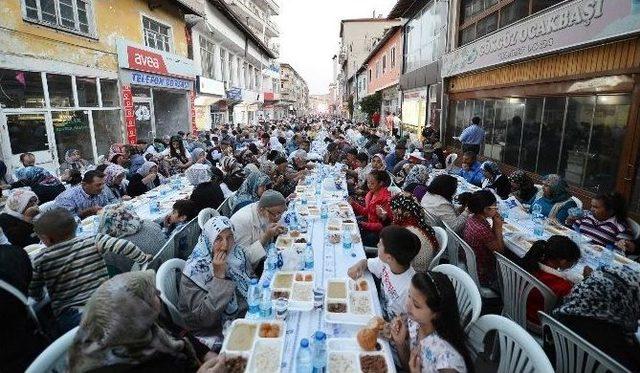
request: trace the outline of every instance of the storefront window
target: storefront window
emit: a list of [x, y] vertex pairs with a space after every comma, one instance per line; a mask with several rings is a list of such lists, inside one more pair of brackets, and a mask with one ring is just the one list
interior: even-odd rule
[[51, 107], [74, 107], [75, 105], [73, 97], [73, 91], [72, 87], [71, 76], [51, 74], [47, 74], [47, 81], [50, 103]]
[[583, 186], [595, 192], [605, 192], [613, 190], [617, 178], [618, 164], [623, 141], [625, 135], [630, 105], [630, 97], [626, 95], [619, 95], [615, 96], [597, 96], [591, 139], [589, 146], [585, 180]]
[[521, 148], [520, 153], [520, 158], [519, 167], [527, 171], [534, 172], [536, 171], [536, 164], [537, 160], [541, 121], [544, 105], [544, 98], [527, 98], [524, 110], [524, 123]]
[[41, 108], [45, 106], [44, 94], [42, 85], [41, 74], [36, 73], [13, 70], [0, 69], [0, 108]]
[[70, 149], [76, 149], [80, 151], [82, 158], [92, 163], [94, 163], [92, 146], [88, 115], [90, 111], [64, 111], [60, 112], [52, 112], [53, 125], [58, 155], [61, 164], [65, 159], [65, 152]]
[[49, 146], [45, 124], [45, 114], [20, 114], [18, 115], [7, 115], [7, 126], [12, 154], [20, 154], [26, 152], [34, 152], [48, 150]]
[[132, 86], [132, 93], [133, 97], [145, 98], [149, 98], [151, 97], [151, 93], [149, 88], [143, 87], [134, 86], [133, 88]]
[[94, 110], [92, 113], [97, 152], [98, 155], [107, 155], [110, 145], [116, 143], [121, 143], [123, 140], [123, 135], [120, 114], [120, 110]]
[[566, 98], [562, 97], [547, 97], [545, 100], [545, 106], [543, 115], [542, 130], [537, 169], [537, 173], [541, 175], [553, 174], [557, 172], [558, 164], [558, 159], [562, 137], [562, 130], [565, 114]]
[[156, 137], [163, 137], [167, 135], [173, 135], [179, 131], [190, 132], [190, 111], [188, 105], [187, 95], [183, 92], [174, 92], [154, 89], [153, 96], [156, 133]]
[[589, 140], [591, 132], [592, 122], [596, 100], [594, 96], [587, 97], [570, 97], [567, 108], [567, 116], [564, 133], [562, 151], [560, 155], [560, 164], [559, 173], [564, 176], [568, 183], [581, 186], [584, 175], [588, 154]]
[[76, 77], [76, 84], [78, 99], [78, 107], [97, 107], [98, 105], [97, 87], [95, 78], [90, 78]]
[[496, 100], [494, 109], [495, 111], [495, 118], [493, 136], [492, 158], [499, 161], [503, 161], [506, 142], [506, 134], [508, 123], [511, 118], [511, 112], [510, 105], [508, 100]]
[[480, 37], [489, 33], [497, 29], [498, 17], [498, 12], [494, 12], [477, 23], [476, 30], [476, 37]]
[[443, 40], [446, 33], [446, 27], [447, 13], [447, 3], [437, 0], [427, 5], [410, 20], [406, 28], [405, 35], [406, 40], [405, 68], [405, 72], [409, 72], [426, 65], [436, 60], [441, 57]]
[[485, 100], [482, 115], [482, 124], [485, 131], [485, 135], [484, 148], [482, 154], [486, 157], [491, 157], [493, 149], [493, 134], [495, 119], [495, 108], [496, 104], [494, 100]]
[[519, 165], [519, 158], [522, 130], [523, 125], [522, 118], [524, 114], [525, 100], [517, 98], [511, 98], [505, 101], [505, 109], [502, 113], [502, 120], [506, 122], [505, 142], [502, 161], [509, 164], [515, 165]]
[[105, 79], [101, 79], [100, 82], [101, 87], [101, 91], [102, 107], [116, 107], [120, 106], [119, 102], [118, 85], [116, 80]]
[[500, 23], [500, 27], [504, 27], [518, 20], [527, 16], [529, 9], [529, 0], [516, 0], [511, 3], [503, 8], [502, 8], [501, 12]]

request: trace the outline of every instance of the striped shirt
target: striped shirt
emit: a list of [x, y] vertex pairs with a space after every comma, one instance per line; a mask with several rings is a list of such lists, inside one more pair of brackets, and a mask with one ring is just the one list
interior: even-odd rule
[[619, 222], [615, 216], [603, 221], [597, 220], [591, 213], [573, 223], [573, 229], [579, 229], [580, 232], [591, 239], [591, 241], [599, 245], [605, 246], [609, 244], [613, 244], [620, 240], [633, 240], [633, 235], [627, 224]]
[[107, 269], [103, 257], [106, 252], [124, 255], [140, 264], [148, 260], [148, 256], [135, 245], [127, 240], [115, 238], [102, 234], [93, 236], [77, 237], [67, 241], [54, 245], [45, 248], [33, 258], [33, 277], [29, 289], [29, 294], [38, 300], [43, 297], [43, 286], [47, 288], [51, 301], [53, 312], [57, 316], [66, 309], [70, 307], [82, 307], [98, 286], [108, 279]]

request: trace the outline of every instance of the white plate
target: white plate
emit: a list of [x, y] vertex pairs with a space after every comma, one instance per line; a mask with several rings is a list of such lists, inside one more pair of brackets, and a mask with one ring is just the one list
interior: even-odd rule
[[[289, 293], [289, 297], [288, 310], [291, 311], [305, 311], [304, 312], [313, 310], [314, 306], [314, 296], [313, 291], [315, 280], [315, 276], [313, 272], [295, 271], [279, 271], [271, 278], [271, 288], [272, 293], [278, 291], [285, 291]], [[294, 292], [298, 286], [305, 286], [306, 283], [310, 285], [307, 293], [309, 301], [297, 300], [293, 300]], [[280, 276], [286, 276], [291, 274], [292, 280], [289, 287], [276, 287], [275, 284], [276, 279]], [[299, 275], [304, 276], [311, 275], [313, 280], [309, 281], [300, 281], [295, 279]]]
[[[284, 322], [277, 320], [259, 320], [235, 319], [229, 328], [228, 335], [225, 337], [221, 351], [228, 357], [242, 356], [248, 359], [245, 372], [249, 372], [264, 373], [264, 371], [257, 370], [255, 366], [256, 362], [255, 352], [259, 345], [267, 345], [279, 348], [280, 352], [277, 356], [270, 355], [272, 358], [276, 358], [277, 360], [274, 365], [280, 369], [282, 363], [285, 346], [285, 340], [286, 328]], [[229, 350], [228, 346], [233, 330], [240, 324], [245, 324], [256, 325], [254, 339], [249, 350], [243, 351]], [[261, 324], [274, 324], [278, 325], [280, 329], [278, 338], [264, 338], [259, 336]]]
[[[353, 280], [346, 278], [334, 278], [326, 280], [325, 285], [324, 316], [325, 322], [334, 323], [356, 325], [367, 325], [367, 324], [375, 314], [373, 304], [372, 284], [367, 281], [368, 287], [368, 291], [356, 291], [353, 286]], [[347, 288], [347, 299], [332, 298], [328, 297], [329, 282], [341, 282], [345, 284]], [[352, 311], [352, 300], [356, 297], [367, 297], [369, 304], [369, 312], [364, 314], [357, 314]], [[346, 312], [342, 313], [332, 312], [329, 311], [329, 305], [335, 303], [346, 304]]]

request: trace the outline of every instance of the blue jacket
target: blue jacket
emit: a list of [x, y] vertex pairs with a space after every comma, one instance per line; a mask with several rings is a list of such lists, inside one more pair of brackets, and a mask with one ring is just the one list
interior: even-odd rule
[[464, 169], [460, 169], [458, 175], [462, 176], [466, 181], [477, 186], [481, 186], [484, 179], [484, 176], [480, 164], [477, 160], [475, 163], [471, 165], [470, 169], [466, 172]]

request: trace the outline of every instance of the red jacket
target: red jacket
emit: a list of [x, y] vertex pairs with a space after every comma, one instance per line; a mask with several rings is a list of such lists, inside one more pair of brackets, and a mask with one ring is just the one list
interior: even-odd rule
[[[573, 283], [559, 276], [538, 269], [533, 275], [542, 282], [549, 287], [558, 298], [562, 298], [569, 294], [573, 286]], [[541, 293], [536, 289], [532, 289], [527, 300], [527, 321], [540, 325], [539, 316], [537, 312], [544, 309], [544, 299]]]
[[355, 213], [358, 215], [366, 217], [366, 221], [360, 224], [364, 230], [375, 232], [379, 232], [384, 226], [383, 221], [378, 216], [376, 212], [376, 208], [379, 204], [387, 213], [387, 220], [392, 220], [392, 214], [390, 204], [391, 195], [387, 188], [380, 188], [375, 194], [371, 191], [368, 192], [365, 197], [365, 207], [355, 202], [351, 203]]
[[379, 113], [374, 113], [372, 116], [372, 122], [376, 125], [378, 125], [381, 117]]

